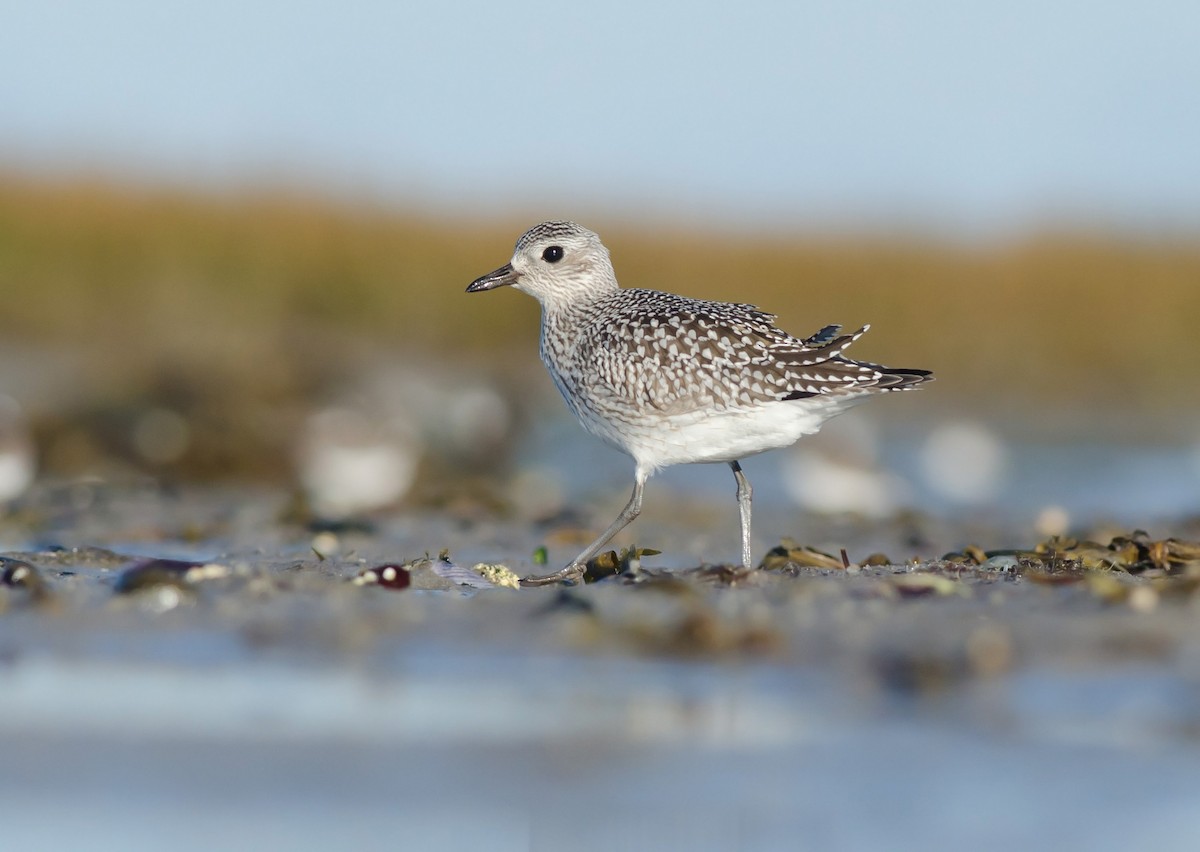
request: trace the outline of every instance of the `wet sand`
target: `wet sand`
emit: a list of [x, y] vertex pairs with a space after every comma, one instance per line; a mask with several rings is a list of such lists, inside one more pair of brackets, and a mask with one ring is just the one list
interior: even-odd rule
[[[43, 485], [2, 526], [7, 585], [0, 586], [0, 740], [6, 837], [16, 843], [122, 849], [197, 849], [232, 843], [269, 847], [573, 849], [994, 848], [1193, 848], [1200, 833], [1200, 593], [1190, 565], [1101, 571], [1067, 559], [1035, 565], [1027, 558], [1037, 539], [1019, 530], [911, 517], [885, 522], [775, 515], [765, 508], [760, 523], [850, 564], [739, 573], [705, 557], [734, 530], [693, 505], [639, 525], [637, 543], [665, 550], [634, 574], [567, 589], [492, 589], [469, 569], [477, 562], [503, 562], [524, 575], [539, 543], [568, 556], [593, 517], [536, 525], [515, 523], [478, 507], [390, 512], [328, 533], [297, 521], [286, 495], [271, 490]], [[408, 571], [406, 588], [355, 584], [354, 577], [386, 563]], [[1183, 521], [1151, 530], [1153, 543], [1193, 532]], [[971, 562], [968, 544], [1024, 552]], [[860, 565], [876, 552], [897, 563]]]

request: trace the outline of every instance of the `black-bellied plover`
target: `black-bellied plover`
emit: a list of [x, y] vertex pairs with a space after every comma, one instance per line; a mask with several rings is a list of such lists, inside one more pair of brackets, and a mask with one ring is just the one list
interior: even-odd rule
[[774, 317], [750, 305], [692, 299], [653, 290], [619, 288], [608, 251], [596, 234], [572, 222], [550, 221], [531, 228], [517, 242], [511, 262], [469, 284], [468, 293], [510, 285], [537, 298], [542, 308], [540, 356], [567, 404], [584, 428], [630, 455], [635, 463], [633, 495], [614, 522], [567, 566], [556, 572], [522, 581], [528, 586], [580, 578], [587, 562], [640, 513], [645, 482], [655, 470], [681, 463], [727, 463], [735, 475], [741, 523], [743, 565], [751, 567], [751, 487], [738, 462], [747, 456], [787, 446], [819, 429], [824, 421], [871, 395], [908, 389], [933, 378], [928, 370], [890, 368], [841, 356], [869, 327], [844, 335], [833, 324], [801, 340], [774, 326]]

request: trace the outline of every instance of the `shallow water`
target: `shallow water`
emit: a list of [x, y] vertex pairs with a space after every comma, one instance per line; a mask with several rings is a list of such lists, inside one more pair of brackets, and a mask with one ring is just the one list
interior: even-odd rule
[[1200, 830], [1194, 781], [1200, 768], [1200, 748], [1194, 738], [1196, 693], [1165, 674], [1137, 667], [1101, 673], [1014, 676], [935, 699], [863, 694], [829, 677], [699, 664], [524, 660], [439, 654], [426, 648], [413, 666], [392, 674], [262, 664], [179, 669], [160, 666], [21, 664], [10, 670], [3, 697], [5, 770], [0, 775], [7, 841], [18, 847], [86, 845], [98, 849], [204, 849], [223, 844], [314, 849], [350, 842], [363, 848], [651, 849], [684, 844], [693, 849], [1191, 849]]

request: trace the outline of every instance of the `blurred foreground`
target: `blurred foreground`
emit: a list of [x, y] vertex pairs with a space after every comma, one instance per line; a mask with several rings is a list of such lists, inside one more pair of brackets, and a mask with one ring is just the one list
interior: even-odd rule
[[[853, 543], [849, 559], [786, 546], [767, 555], [768, 570], [641, 570], [573, 590], [496, 588], [468, 566], [498, 553], [529, 552], [542, 533], [534, 526], [424, 512], [404, 514], [374, 528], [315, 534], [286, 518], [287, 495], [270, 489], [35, 488], [36, 514], [7, 520], [0, 534], [0, 705], [6, 840], [20, 846], [201, 850], [230, 844], [317, 850], [351, 841], [358, 848], [565, 850], [675, 847], [703, 850], [844, 849], [1192, 849], [1200, 830], [1194, 777], [1200, 772], [1200, 527], [1089, 542], [1035, 542], [1025, 534], [914, 517], [901, 524], [792, 519], [790, 530], [807, 542], [820, 533]], [[692, 517], [644, 530], [646, 539], [696, 566], [707, 554]], [[392, 564], [397, 582], [357, 584], [356, 576]], [[1025, 552], [986, 554], [971, 544], [999, 538]], [[895, 556], [913, 549], [962, 551], [917, 561]], [[455, 562], [420, 557], [445, 546]]]

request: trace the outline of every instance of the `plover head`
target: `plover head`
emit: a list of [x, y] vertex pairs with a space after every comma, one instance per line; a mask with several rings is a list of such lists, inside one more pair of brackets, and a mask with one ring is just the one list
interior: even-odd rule
[[478, 292], [508, 285], [534, 296], [545, 308], [552, 309], [585, 302], [618, 288], [608, 252], [597, 234], [572, 222], [562, 221], [548, 221], [531, 228], [517, 242], [512, 259], [508, 264], [476, 280], [467, 288], [467, 292]]

